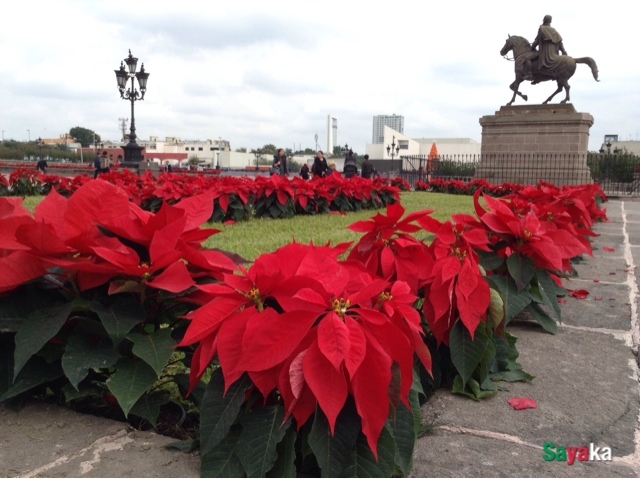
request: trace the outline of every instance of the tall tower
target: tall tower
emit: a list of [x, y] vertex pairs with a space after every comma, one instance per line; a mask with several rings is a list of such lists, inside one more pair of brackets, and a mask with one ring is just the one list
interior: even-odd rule
[[128, 119], [128, 118], [118, 118], [120, 129], [122, 132], [122, 141], [124, 141], [125, 140], [126, 130]]
[[327, 118], [327, 146], [326, 155], [330, 155], [333, 153], [333, 149], [337, 144], [337, 118], [332, 117], [330, 113]]

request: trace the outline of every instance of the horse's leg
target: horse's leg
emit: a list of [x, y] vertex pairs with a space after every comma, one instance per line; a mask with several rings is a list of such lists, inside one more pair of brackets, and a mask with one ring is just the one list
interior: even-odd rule
[[510, 85], [510, 89], [514, 92], [512, 98], [510, 102], [508, 102], [506, 106], [510, 106], [514, 101], [517, 95], [524, 99], [526, 102], [528, 99], [527, 95], [522, 94], [518, 89], [520, 84], [521, 84], [522, 80], [518, 74], [515, 81]]
[[570, 86], [567, 81], [568, 80], [564, 79], [559, 81], [560, 84], [561, 82], [563, 86], [566, 94], [565, 99], [559, 103], [564, 104], [570, 101]]
[[557, 81], [558, 88], [556, 90], [552, 95], [543, 102], [543, 104], [547, 104], [553, 97], [562, 91], [563, 87], [560, 82], [561, 81]]

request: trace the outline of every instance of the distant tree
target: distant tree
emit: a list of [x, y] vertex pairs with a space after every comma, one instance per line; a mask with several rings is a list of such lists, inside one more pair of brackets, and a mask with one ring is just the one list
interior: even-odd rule
[[196, 155], [192, 155], [194, 156], [189, 157], [188, 162], [190, 166], [197, 167], [199, 163], [199, 157]]
[[265, 144], [261, 149], [261, 153], [268, 154], [275, 154], [278, 148], [275, 145], [271, 144]]
[[311, 155], [316, 153], [313, 149], [309, 148], [305, 148], [304, 152], [303, 153], [307, 155]]
[[92, 130], [78, 126], [70, 129], [68, 133], [82, 145], [80, 146], [87, 147], [93, 145], [94, 139], [98, 142], [101, 141], [101, 137]]
[[235, 152], [245, 153], [247, 152], [247, 148], [245, 147], [240, 147], [235, 149]]

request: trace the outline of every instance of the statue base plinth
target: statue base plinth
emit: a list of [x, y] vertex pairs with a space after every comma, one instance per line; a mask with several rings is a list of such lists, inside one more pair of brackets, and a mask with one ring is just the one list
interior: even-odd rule
[[531, 105], [503, 106], [493, 115], [483, 116], [480, 120], [482, 131], [481, 160], [476, 172], [475, 178], [483, 178], [493, 184], [500, 184], [504, 182], [517, 182], [523, 184], [534, 184], [541, 180], [548, 181], [558, 185], [565, 184], [572, 185], [592, 182], [586, 159], [588, 148], [589, 130], [594, 121], [590, 114], [577, 112], [572, 104], [557, 104], [553, 105]]

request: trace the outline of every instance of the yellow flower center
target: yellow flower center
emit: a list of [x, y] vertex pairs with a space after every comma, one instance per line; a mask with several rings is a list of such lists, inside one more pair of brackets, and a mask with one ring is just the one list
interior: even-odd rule
[[466, 249], [462, 249], [458, 247], [452, 247], [451, 249], [451, 253], [457, 257], [461, 261], [467, 256], [467, 252]]
[[528, 230], [525, 229], [523, 233], [523, 236], [526, 238], [528, 238], [532, 236], [532, 233]]
[[343, 318], [346, 311], [350, 306], [351, 304], [350, 300], [341, 298], [337, 299], [334, 299], [332, 303], [333, 309], [333, 310], [336, 314], [342, 318]]

